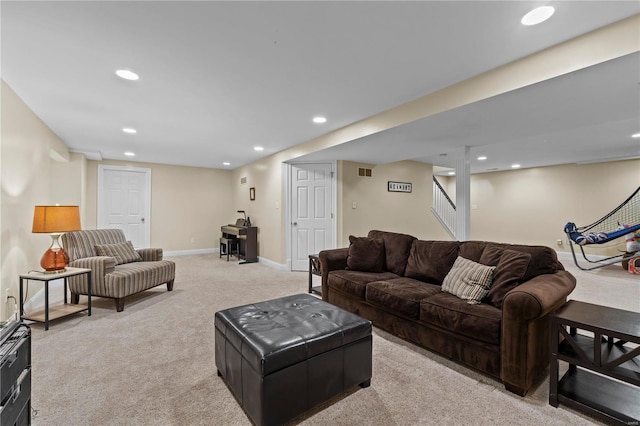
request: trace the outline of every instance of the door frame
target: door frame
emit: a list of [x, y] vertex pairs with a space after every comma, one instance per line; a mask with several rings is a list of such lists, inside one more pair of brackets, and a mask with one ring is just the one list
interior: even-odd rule
[[337, 161], [317, 161], [313, 162], [309, 161], [294, 161], [282, 163], [282, 178], [283, 186], [282, 190], [285, 195], [284, 210], [285, 208], [284, 220], [286, 259], [286, 271], [292, 271], [292, 231], [292, 215], [291, 211], [293, 194], [292, 193], [292, 174], [293, 166], [307, 164], [331, 164], [333, 175], [331, 185], [332, 194], [331, 201], [331, 209], [332, 219], [331, 232], [333, 249], [337, 243], [337, 208], [338, 204], [337, 187], [338, 176]]
[[104, 210], [104, 204], [103, 200], [104, 190], [104, 173], [107, 171], [121, 171], [138, 172], [144, 174], [144, 182], [146, 194], [145, 207], [144, 213], [145, 217], [144, 225], [145, 231], [145, 240], [141, 248], [150, 247], [151, 211], [151, 169], [138, 167], [126, 166], [106, 165], [98, 164], [97, 193], [97, 228], [102, 229], [106, 227], [105, 221], [106, 217]]

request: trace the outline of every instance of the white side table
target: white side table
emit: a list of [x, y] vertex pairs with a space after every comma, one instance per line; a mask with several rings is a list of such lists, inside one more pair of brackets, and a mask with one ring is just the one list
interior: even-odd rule
[[[65, 272], [55, 273], [48, 273], [36, 272], [19, 275], [20, 281], [20, 314], [22, 319], [40, 322], [44, 322], [46, 331], [49, 327], [49, 321], [55, 319], [60, 318], [84, 311], [88, 311], [88, 316], [91, 316], [91, 269], [67, 267]], [[24, 315], [24, 307], [23, 284], [24, 280], [44, 281], [45, 297], [45, 309]], [[68, 277], [87, 274], [88, 284], [88, 301], [86, 305], [82, 304], [73, 304], [67, 303], [67, 291]], [[49, 282], [58, 279], [64, 279], [64, 304], [59, 305], [49, 306]]]

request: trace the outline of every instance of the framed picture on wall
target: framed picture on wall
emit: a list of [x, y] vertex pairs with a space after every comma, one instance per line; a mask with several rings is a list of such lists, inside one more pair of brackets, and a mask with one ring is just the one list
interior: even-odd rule
[[251, 201], [255, 200], [255, 187], [251, 187], [249, 190], [249, 194], [250, 198]]
[[412, 183], [402, 182], [388, 181], [388, 191], [391, 192], [398, 192], [411, 193], [412, 191]]

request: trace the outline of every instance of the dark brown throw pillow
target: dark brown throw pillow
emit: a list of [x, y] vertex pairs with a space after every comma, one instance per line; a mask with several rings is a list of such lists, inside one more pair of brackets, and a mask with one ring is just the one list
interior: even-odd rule
[[357, 237], [349, 236], [350, 245], [348, 250], [347, 263], [347, 268], [354, 271], [371, 272], [382, 272], [385, 259], [385, 251], [384, 240], [366, 237]]
[[481, 264], [492, 266], [497, 266], [493, 273], [493, 283], [485, 300], [490, 304], [501, 309], [505, 295], [511, 290], [521, 283], [524, 277], [531, 260], [531, 254], [497, 247], [489, 246], [484, 250], [480, 259]]

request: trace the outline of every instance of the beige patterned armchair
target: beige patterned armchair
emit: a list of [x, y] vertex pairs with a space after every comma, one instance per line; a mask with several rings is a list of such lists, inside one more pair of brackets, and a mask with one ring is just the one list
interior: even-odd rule
[[[151, 288], [166, 283], [168, 291], [172, 291], [175, 275], [175, 262], [163, 259], [163, 250], [158, 248], [149, 248], [134, 250], [132, 244], [126, 240], [123, 230], [117, 229], [101, 229], [70, 232], [63, 234], [62, 242], [70, 260], [69, 266], [91, 269], [92, 289], [92, 296], [114, 298], [118, 313], [123, 310], [125, 297]], [[78, 303], [80, 294], [86, 295], [88, 285], [86, 275], [68, 277], [72, 303]]]

